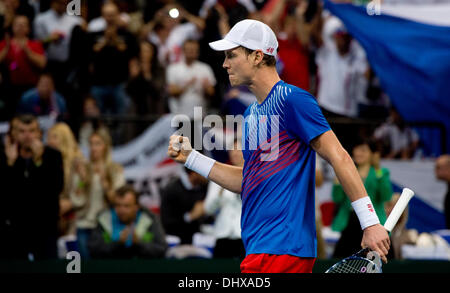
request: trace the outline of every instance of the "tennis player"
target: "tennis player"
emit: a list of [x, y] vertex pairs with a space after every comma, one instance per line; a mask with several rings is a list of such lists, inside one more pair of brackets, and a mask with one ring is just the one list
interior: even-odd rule
[[[227, 70], [231, 86], [246, 85], [256, 97], [257, 101], [248, 107], [244, 115], [242, 144], [245, 163], [243, 168], [220, 163], [201, 154], [192, 148], [188, 138], [176, 135], [171, 136], [168, 149], [168, 155], [175, 160], [229, 190], [241, 194], [242, 201], [241, 234], [247, 255], [241, 264], [241, 273], [311, 273], [316, 256], [315, 202], [315, 156], [316, 152], [331, 164], [358, 217], [364, 232], [361, 245], [377, 252], [385, 262], [390, 245], [389, 235], [381, 225], [359, 175], [350, 156], [343, 148], [324, 117], [314, 97], [300, 88], [287, 84], [280, 79], [275, 67], [278, 43], [274, 32], [264, 23], [254, 20], [244, 20], [237, 23], [223, 39], [209, 44], [212, 49], [226, 52], [223, 67]], [[261, 136], [261, 131], [267, 131], [267, 139], [261, 142], [256, 138]]]

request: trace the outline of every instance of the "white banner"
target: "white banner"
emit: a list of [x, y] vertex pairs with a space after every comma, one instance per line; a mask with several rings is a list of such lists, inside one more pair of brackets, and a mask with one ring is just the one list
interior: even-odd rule
[[394, 16], [414, 21], [433, 25], [442, 26], [450, 26], [450, 3], [427, 4], [389, 4], [381, 3], [381, 14], [391, 15]]
[[446, 184], [442, 181], [437, 180], [434, 172], [435, 166], [435, 161], [432, 159], [428, 159], [424, 160], [405, 161], [395, 160], [383, 160], [381, 163], [382, 166], [390, 170], [391, 178], [392, 182], [402, 187], [407, 187], [413, 190], [418, 198], [438, 211], [443, 212], [444, 197], [446, 193]]
[[145, 165], [147, 168], [151, 168], [167, 158], [167, 150], [169, 139], [174, 132], [171, 126], [172, 115], [165, 115], [153, 124], [141, 135], [125, 145], [114, 147], [112, 156], [114, 161], [121, 164], [126, 167], [141, 166]]
[[178, 177], [182, 169], [182, 165], [175, 162], [168, 158], [167, 151], [170, 136], [173, 134], [174, 130], [171, 126], [171, 122], [173, 115], [167, 114], [154, 123], [138, 137], [125, 145], [114, 147], [112, 156], [114, 161], [123, 166], [126, 180], [131, 183], [141, 193], [140, 204], [156, 212], [159, 210], [161, 199], [160, 190], [174, 177]]
[[[385, 168], [389, 169], [391, 182], [401, 187], [407, 187], [411, 189], [415, 192], [415, 196], [438, 211], [443, 212], [444, 196], [445, 196], [447, 187], [445, 183], [437, 180], [434, 172], [435, 162], [433, 159], [422, 159], [409, 161], [395, 160], [381, 160], [381, 166]], [[334, 173], [330, 165], [326, 164], [324, 170], [326, 179], [324, 183], [321, 187], [316, 189], [316, 195], [319, 205], [325, 202], [332, 201], [331, 194], [334, 177]]]

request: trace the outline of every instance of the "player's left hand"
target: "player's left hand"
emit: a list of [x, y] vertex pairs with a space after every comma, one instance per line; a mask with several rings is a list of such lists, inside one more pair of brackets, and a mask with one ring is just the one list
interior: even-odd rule
[[389, 236], [385, 228], [379, 224], [367, 227], [364, 231], [361, 245], [364, 248], [369, 248], [379, 254], [383, 262], [387, 264], [387, 256], [390, 246], [390, 241]]

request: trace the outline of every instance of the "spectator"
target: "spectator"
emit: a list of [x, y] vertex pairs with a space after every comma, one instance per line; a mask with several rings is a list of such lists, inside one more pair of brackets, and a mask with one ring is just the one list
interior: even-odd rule
[[367, 91], [365, 96], [365, 100], [360, 100], [358, 106], [358, 112], [359, 118], [365, 119], [380, 120], [384, 120], [388, 117], [389, 113], [389, 105], [390, 103], [388, 95], [384, 93], [381, 87], [380, 81], [378, 77], [372, 68], [369, 68], [367, 75], [368, 82]]
[[48, 71], [55, 77], [57, 90], [66, 93], [66, 81], [70, 68], [68, 68], [66, 63], [69, 59], [70, 50], [70, 46], [72, 31], [74, 27], [81, 24], [83, 20], [81, 17], [73, 15], [68, 15], [66, 11], [67, 9], [68, 0], [51, 0], [51, 8], [47, 11], [38, 15], [36, 18], [34, 25], [36, 38], [40, 40], [46, 48], [46, 50], [48, 61]]
[[164, 189], [161, 193], [161, 218], [164, 229], [168, 235], [173, 235], [179, 237], [181, 241], [181, 244], [192, 244], [192, 238], [193, 234], [200, 231], [200, 224], [202, 219], [194, 219], [191, 217], [191, 213], [196, 214], [193, 212], [201, 207], [201, 203], [204, 199], [206, 194], [206, 179], [200, 175], [185, 168], [185, 172], [181, 173], [180, 178], [171, 181]]
[[120, 27], [118, 23], [119, 8], [112, 2], [107, 2], [102, 7], [102, 14], [106, 21], [106, 27], [103, 31], [91, 34], [92, 40], [91, 55], [92, 83], [91, 94], [96, 100], [102, 114], [110, 112], [112, 114], [124, 114], [128, 105], [128, 98], [125, 92], [125, 84], [128, 79], [129, 62], [137, 56], [137, 46], [135, 38], [130, 32], [125, 29]]
[[386, 122], [376, 129], [375, 128], [374, 136], [381, 147], [381, 154], [383, 158], [394, 159], [411, 159], [414, 155], [419, 145], [419, 137], [416, 131], [408, 126], [395, 108], [391, 107], [390, 114]]
[[83, 107], [82, 105], [83, 111], [82, 118], [84, 119], [79, 130], [78, 137], [79, 144], [82, 150], [87, 152], [89, 145], [89, 139], [95, 130], [99, 128], [105, 128], [105, 131], [108, 131], [105, 125], [99, 121], [100, 115], [101, 115], [100, 110], [97, 105], [96, 100], [92, 96], [88, 95], [83, 101]]
[[69, 68], [68, 72], [68, 76], [66, 80], [69, 89], [79, 91], [83, 94], [88, 92], [90, 87], [89, 80], [89, 70], [91, 46], [90, 42], [92, 41], [88, 32], [88, 5], [87, 1], [81, 1], [80, 6], [80, 13], [79, 18], [81, 19], [79, 23], [74, 25], [71, 31], [68, 50], [69, 54], [66, 64]]
[[96, 219], [99, 212], [106, 208], [113, 202], [114, 190], [125, 184], [125, 180], [122, 167], [118, 164], [112, 161], [111, 154], [112, 143], [108, 132], [103, 128], [96, 130], [90, 137], [89, 141], [90, 145], [90, 161], [86, 164], [79, 163], [75, 166], [69, 195], [76, 212], [77, 242], [80, 253], [83, 258], [90, 258], [87, 243], [91, 233], [96, 226]]
[[222, 97], [225, 96], [229, 86], [229, 82], [227, 73], [223, 68], [223, 53], [211, 50], [209, 43], [223, 37], [229, 32], [230, 28], [240, 21], [246, 19], [259, 19], [260, 14], [256, 7], [266, 1], [257, 2], [250, 0], [225, 1], [221, 0], [208, 0], [203, 2], [198, 15], [204, 20], [205, 24], [202, 34], [202, 38], [199, 39], [201, 56], [200, 60], [208, 63], [211, 67], [217, 80], [216, 90], [216, 94], [214, 98], [211, 102], [212, 106], [220, 108], [222, 103]]
[[317, 68], [317, 85], [310, 84], [317, 89], [317, 100], [325, 117], [332, 123], [333, 130], [347, 151], [351, 151], [354, 135], [354, 133], [358, 133], [361, 129], [360, 125], [349, 123], [354, 118], [358, 117], [358, 103], [366, 99], [368, 83], [367, 79], [368, 75], [369, 67], [365, 52], [358, 42], [347, 32], [345, 26], [337, 17], [330, 15], [327, 11], [323, 12], [319, 4], [319, 9], [311, 24], [311, 37], [316, 48], [315, 57], [315, 61]]
[[[2, 199], [4, 199], [4, 203], [0, 207], [0, 235], [5, 239], [9, 239], [13, 236], [11, 224], [11, 217], [13, 216], [10, 212], [10, 207], [12, 203], [12, 199], [6, 196]], [[9, 121], [9, 127], [8, 131], [2, 139], [3, 144], [0, 144], [0, 177], [4, 179], [5, 172], [8, 168], [5, 168], [6, 150], [5, 151], [6, 146], [14, 142], [13, 138], [16, 134], [18, 122], [18, 117], [15, 117]], [[12, 242], [9, 240], [5, 241], [0, 241], [0, 259], [4, 259], [8, 256], [5, 252], [10, 250], [12, 246]], [[2, 187], [2, 192], [9, 191], [4, 187]]]
[[[127, 93], [134, 103], [135, 113], [139, 115], [144, 115], [153, 114], [160, 115], [165, 113], [165, 106], [161, 92], [162, 92], [164, 80], [163, 73], [159, 65], [156, 57], [155, 46], [147, 41], [142, 41], [140, 44], [140, 50], [139, 59], [133, 59], [130, 63], [130, 79], [128, 82], [126, 89]], [[163, 80], [161, 81], [162, 76]]]
[[[172, 63], [182, 61], [184, 57], [182, 47], [186, 40], [191, 39], [199, 40], [201, 37], [201, 33], [205, 27], [205, 23], [203, 19], [190, 13], [180, 5], [174, 4], [168, 4], [157, 11], [153, 20], [146, 24], [141, 33], [145, 37], [158, 48], [158, 60], [164, 67]], [[175, 14], [169, 15], [169, 11], [175, 8], [178, 10], [178, 15]]]
[[2, 0], [0, 3], [0, 39], [3, 39], [5, 36], [5, 34], [11, 34], [12, 30], [12, 26], [13, 20], [16, 15], [25, 15], [29, 19], [32, 24], [35, 16], [35, 12], [32, 6], [27, 1], [15, 0]]
[[[362, 140], [354, 144], [353, 151], [353, 159], [357, 167], [359, 173], [364, 183], [365, 188], [372, 201], [373, 206], [382, 225], [386, 220], [386, 216], [384, 208], [384, 203], [390, 200], [393, 192], [389, 176], [389, 170], [384, 168], [380, 168], [376, 152], [375, 144], [368, 140]], [[338, 258], [349, 256], [360, 248], [361, 244], [362, 231], [356, 213], [352, 210], [350, 202], [346, 196], [342, 186], [336, 182], [333, 187], [332, 193], [332, 197], [338, 208], [338, 210], [332, 224], [332, 229], [341, 233], [341, 237], [336, 245], [333, 257]]]
[[177, 114], [183, 114], [189, 116], [192, 120], [194, 117], [194, 107], [202, 107], [204, 114], [207, 105], [208, 97], [214, 96], [216, 80], [211, 67], [205, 63], [198, 61], [199, 51], [199, 45], [197, 41], [193, 40], [187, 40], [183, 45], [183, 51], [185, 56], [185, 60], [168, 66], [166, 74], [169, 97], [169, 107], [171, 112]]
[[305, 20], [305, 14], [308, 7], [308, 0], [292, 1], [280, 0], [276, 5], [271, 14], [266, 17], [271, 27], [275, 28], [280, 27], [277, 31], [277, 36], [279, 45], [278, 62], [282, 64], [281, 67], [280, 77], [287, 83], [297, 86], [309, 92], [309, 53], [310, 25]]
[[5, 149], [0, 155], [0, 170], [2, 181], [2, 194], [5, 201], [4, 203], [8, 208], [8, 225], [9, 235], [2, 235], [2, 243], [7, 249], [0, 251], [2, 258], [25, 259], [31, 260], [50, 259], [57, 257], [57, 244], [59, 205], [59, 196], [63, 189], [64, 181], [64, 171], [61, 153], [49, 147], [45, 146], [41, 140], [41, 131], [36, 117], [29, 115], [20, 115], [14, 119], [10, 126], [11, 130], [5, 141]]
[[110, 3], [117, 7], [117, 11], [114, 9], [108, 9], [102, 12], [102, 15], [96, 18], [92, 19], [89, 23], [87, 28], [88, 32], [100, 32], [106, 30], [107, 24], [113, 22], [117, 24], [121, 28], [126, 29], [130, 20], [128, 14], [120, 11], [118, 6], [117, 6], [114, 1], [107, 0], [109, 1], [105, 1], [104, 5]]
[[326, 117], [357, 117], [357, 102], [365, 97], [368, 80], [367, 82], [366, 74], [369, 68], [364, 51], [357, 41], [352, 38], [338, 18], [334, 16], [329, 16], [324, 19], [323, 28], [320, 33], [315, 39], [319, 39], [319, 48], [317, 52], [316, 59], [319, 74], [318, 79], [319, 79], [318, 92], [317, 96], [319, 104], [322, 108]]
[[256, 13], [255, 8], [252, 2], [247, 0], [241, 1], [221, 1], [209, 0], [204, 2], [199, 13], [205, 22], [205, 27], [202, 33], [202, 37], [199, 41], [201, 54], [199, 60], [207, 63], [212, 69], [217, 80], [217, 85], [215, 86], [216, 94], [214, 98], [211, 102], [211, 106], [219, 108], [223, 102], [221, 97], [225, 96], [229, 86], [229, 82], [227, 73], [223, 68], [223, 53], [215, 51], [210, 49], [209, 43], [215, 41], [220, 37], [224, 37], [229, 31], [231, 26], [238, 22], [247, 18], [252, 18], [249, 13], [250, 11]]
[[120, 0], [116, 2], [125, 17], [124, 20], [127, 24], [127, 28], [133, 35], [138, 36], [144, 24], [144, 17], [143, 12], [145, 3], [142, 3], [145, 1], [134, 1]]
[[47, 61], [42, 44], [38, 41], [33, 41], [28, 38], [30, 31], [30, 26], [28, 18], [22, 15], [18, 15], [14, 17], [12, 28], [13, 34], [11, 39], [7, 34], [4, 40], [0, 42], [0, 62], [6, 66], [8, 75], [7, 80], [10, 87], [6, 93], [2, 94], [3, 101], [6, 105], [5, 113], [15, 113], [17, 105], [22, 94], [27, 90], [35, 86], [39, 77], [39, 71], [43, 69], [46, 65]]
[[445, 155], [441, 155], [436, 161], [435, 170], [436, 178], [443, 181], [447, 183], [448, 187], [447, 188], [447, 192], [445, 196], [444, 205], [444, 211], [446, 223], [446, 229], [450, 229], [450, 155], [446, 154]]
[[[91, 87], [91, 78], [90, 67], [91, 61], [89, 57], [92, 48], [91, 43], [91, 37], [87, 31], [88, 1], [80, 1], [80, 16], [82, 19], [80, 23], [73, 26], [71, 31], [68, 52], [69, 50], [69, 56], [65, 64], [67, 76], [64, 77], [64, 82], [61, 84], [64, 89], [62, 93], [66, 100], [69, 117], [80, 117], [82, 114], [82, 100], [79, 99], [90, 93]], [[74, 121], [72, 120], [70, 123], [76, 133], [80, 121]], [[88, 2], [92, 5], [93, 0]], [[56, 83], [58, 83], [59, 79], [56, 79]], [[57, 90], [61, 85], [57, 85]], [[73, 4], [77, 2], [72, 2]]]
[[208, 0], [203, 2], [202, 6], [199, 12], [199, 16], [203, 18], [207, 18], [212, 9], [217, 9], [218, 6], [222, 7], [218, 9], [223, 9], [226, 14], [230, 15], [230, 21], [229, 25], [232, 26], [239, 21], [246, 18], [248, 15], [253, 16], [257, 13], [257, 9], [254, 2], [250, 0], [225, 1]]
[[90, 251], [93, 257], [104, 258], [158, 258], [163, 257], [167, 248], [164, 231], [158, 218], [151, 212], [140, 208], [138, 200], [138, 193], [130, 186], [126, 185], [116, 190], [114, 198], [114, 207], [104, 211], [99, 215], [97, 222], [97, 228], [93, 231], [89, 241], [89, 245]]
[[74, 135], [69, 126], [63, 122], [57, 123], [48, 130], [47, 137], [47, 142], [49, 146], [61, 152], [62, 156], [64, 172], [64, 188], [60, 195], [59, 203], [60, 207], [60, 220], [59, 227], [60, 235], [63, 236], [69, 234], [75, 235], [75, 227], [73, 207], [69, 195], [69, 191], [71, 180], [71, 176], [73, 176], [73, 172], [74, 166], [85, 161]]
[[25, 92], [22, 97], [18, 109], [18, 113], [28, 113], [37, 116], [49, 115], [57, 117], [65, 116], [66, 112], [66, 103], [64, 98], [61, 94], [56, 91], [53, 79], [51, 75], [47, 73], [41, 75], [38, 81], [36, 88], [31, 89]]

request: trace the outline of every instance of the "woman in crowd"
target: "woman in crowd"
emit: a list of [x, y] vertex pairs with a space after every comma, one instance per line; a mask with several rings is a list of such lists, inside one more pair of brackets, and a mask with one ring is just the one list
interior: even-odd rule
[[50, 128], [47, 134], [47, 144], [61, 152], [63, 160], [64, 174], [64, 189], [60, 196], [60, 224], [59, 222], [60, 235], [75, 234], [74, 225], [74, 216], [72, 203], [69, 197], [69, 188], [73, 171], [73, 167], [77, 164], [80, 164], [84, 162], [84, 158], [73, 133], [69, 126], [66, 123], [60, 122]]
[[76, 212], [77, 241], [79, 250], [83, 258], [89, 258], [89, 252], [87, 248], [87, 243], [91, 233], [96, 225], [96, 218], [99, 212], [108, 207], [112, 202], [115, 190], [125, 184], [125, 180], [122, 166], [112, 161], [111, 153], [112, 149], [111, 137], [104, 128], [100, 128], [91, 134], [89, 141], [90, 156], [88, 164], [77, 164], [74, 169], [70, 193], [71, 200]]

